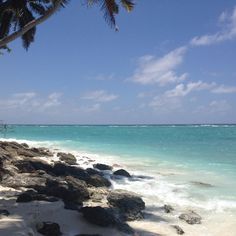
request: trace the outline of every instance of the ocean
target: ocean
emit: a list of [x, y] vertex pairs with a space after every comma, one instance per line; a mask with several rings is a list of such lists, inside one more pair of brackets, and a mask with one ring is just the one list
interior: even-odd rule
[[[146, 200], [148, 209], [158, 214], [158, 207], [164, 204], [170, 204], [180, 211], [184, 209], [194, 209], [203, 215], [203, 226], [198, 226], [199, 231], [194, 228], [196, 235], [218, 235], [224, 231], [223, 235], [236, 235], [235, 221], [236, 217], [236, 125], [12, 125], [6, 135], [6, 139], [12, 139], [24, 142], [30, 142], [34, 145], [51, 147], [81, 153], [85, 155], [94, 157], [98, 161], [114, 164], [119, 164], [135, 175], [143, 176], [143, 181], [117, 181], [113, 183], [115, 188], [125, 188], [142, 194]], [[222, 224], [222, 219], [227, 216], [227, 225]], [[218, 231], [211, 229], [216, 223]], [[189, 226], [184, 226], [192, 232]], [[228, 234], [224, 232], [227, 227]], [[221, 226], [217, 225], [218, 220]]]

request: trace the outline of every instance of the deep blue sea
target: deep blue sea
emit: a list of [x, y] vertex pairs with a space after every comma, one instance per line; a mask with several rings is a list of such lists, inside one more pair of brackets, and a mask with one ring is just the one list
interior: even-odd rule
[[206, 210], [217, 212], [236, 210], [236, 125], [121, 125], [99, 125], [95, 126], [77, 125], [13, 125], [6, 135], [6, 138], [28, 141], [56, 148], [62, 148], [75, 151], [89, 155], [96, 155], [97, 158], [104, 162], [121, 164], [126, 167], [129, 171], [147, 176], [154, 176], [154, 179], [147, 180], [143, 185], [139, 183], [132, 185], [132, 189], [143, 194], [148, 198], [150, 202], [161, 201], [177, 205], [196, 207], [200, 206]]

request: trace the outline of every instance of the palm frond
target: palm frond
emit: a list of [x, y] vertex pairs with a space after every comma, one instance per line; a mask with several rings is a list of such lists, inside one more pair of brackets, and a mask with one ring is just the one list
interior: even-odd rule
[[0, 38], [2, 38], [8, 35], [9, 31], [10, 31], [12, 19], [14, 14], [13, 13], [12, 11], [8, 10], [3, 12], [2, 11], [0, 18], [1, 18], [0, 27]]
[[134, 3], [132, 0], [121, 0], [121, 3], [124, 8], [129, 12], [133, 10], [135, 4]]

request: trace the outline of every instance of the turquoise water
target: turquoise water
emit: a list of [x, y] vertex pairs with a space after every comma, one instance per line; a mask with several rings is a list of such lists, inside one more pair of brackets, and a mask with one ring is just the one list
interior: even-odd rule
[[[138, 170], [142, 171], [146, 174], [151, 173], [173, 173], [166, 176], [165, 180], [178, 185], [191, 186], [188, 190], [188, 197], [193, 197], [204, 200], [217, 197], [222, 200], [229, 200], [236, 201], [236, 125], [210, 125], [162, 126], [81, 126], [25, 126], [15, 125], [7, 134], [7, 138], [36, 141], [45, 141], [50, 142], [56, 145], [74, 150], [98, 154], [104, 158], [116, 158], [131, 167]], [[199, 181], [213, 184], [214, 188], [200, 188], [191, 184], [192, 181]]]

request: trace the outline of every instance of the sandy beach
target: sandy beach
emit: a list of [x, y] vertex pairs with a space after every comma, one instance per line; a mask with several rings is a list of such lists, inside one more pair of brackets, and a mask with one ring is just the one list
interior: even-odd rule
[[[44, 222], [54, 222], [58, 224], [62, 233], [69, 236], [84, 234], [95, 234], [107, 236], [137, 235], [142, 236], [173, 235], [182, 234], [196, 236], [205, 231], [204, 235], [214, 236], [219, 235], [234, 236], [235, 225], [233, 224], [235, 216], [227, 214], [225, 216], [229, 220], [218, 227], [224, 213], [216, 215], [211, 214], [207, 215], [207, 211], [202, 210], [195, 208], [190, 209], [185, 207], [180, 208], [179, 205], [165, 206], [162, 200], [154, 206], [151, 201], [132, 188], [133, 183], [138, 181], [141, 187], [146, 178], [153, 178], [150, 176], [143, 176], [138, 178], [137, 175], [131, 174], [130, 178], [114, 175], [115, 171], [126, 167], [119, 163], [106, 163], [106, 167], [111, 167], [112, 170], [103, 170], [93, 169], [98, 161], [95, 157], [83, 156], [85, 155], [73, 152], [72, 156], [76, 158], [76, 164], [71, 166], [77, 166], [80, 168], [101, 171], [107, 180], [112, 182], [110, 187], [98, 187], [87, 185], [90, 192], [90, 198], [83, 201], [83, 207], [92, 207], [101, 206], [102, 208], [111, 207], [107, 201], [107, 194], [118, 189], [122, 189], [126, 191], [134, 191], [134, 194], [139, 193], [145, 202], [146, 207], [141, 217], [136, 215], [132, 220], [127, 221], [129, 227], [134, 233], [124, 232], [125, 226], [121, 231], [117, 225], [113, 225], [102, 227], [90, 222], [84, 218], [80, 211], [73, 209], [64, 209], [65, 204], [64, 200], [59, 197], [57, 201], [51, 201], [30, 200], [26, 202], [16, 202], [20, 194], [34, 188], [27, 186], [27, 183], [17, 183], [19, 187], [8, 187], [6, 183], [12, 183], [6, 181], [9, 176], [3, 174], [0, 190], [0, 209], [8, 212], [1, 214], [0, 225], [0, 232], [2, 236], [15, 235], [42, 235], [37, 232], [38, 226]], [[5, 149], [0, 149], [0, 154], [4, 157], [8, 152], [7, 169], [16, 171], [17, 169], [22, 171], [27, 172], [24, 168], [29, 168], [29, 164], [31, 160], [26, 156], [32, 151], [39, 151], [31, 159], [46, 164], [51, 167], [57, 163], [61, 163], [67, 166], [65, 158], [63, 162], [59, 153], [69, 153], [64, 150], [42, 148], [30, 146], [22, 146], [16, 142], [11, 143], [2, 142], [0, 143]], [[22, 164], [17, 167], [8, 166], [15, 161], [20, 161], [29, 162], [24, 167]], [[41, 167], [37, 170], [30, 173], [37, 173], [37, 177], [45, 173], [41, 170], [46, 167]], [[13, 152], [14, 146], [16, 152], [21, 154], [8, 158]], [[179, 219], [181, 214], [187, 214], [183, 219]], [[133, 173], [130, 168], [127, 173]], [[228, 227], [232, 231], [225, 231]], [[49, 154], [45, 156], [41, 154]], [[48, 195], [58, 196], [53, 194]], [[132, 201], [128, 204], [133, 204]]]

